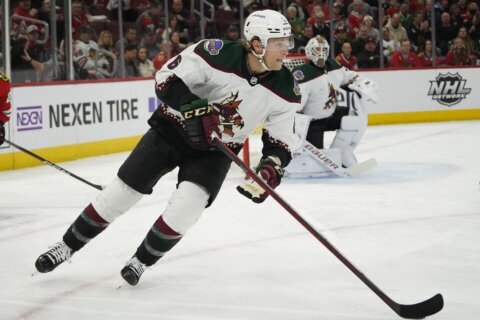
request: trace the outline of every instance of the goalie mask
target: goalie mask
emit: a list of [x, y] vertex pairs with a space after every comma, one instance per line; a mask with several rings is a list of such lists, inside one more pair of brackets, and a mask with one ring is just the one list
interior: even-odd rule
[[310, 39], [305, 49], [305, 52], [308, 59], [310, 60], [315, 64], [323, 67], [325, 63], [329, 56], [329, 45], [325, 38], [319, 36]]
[[[256, 11], [250, 14], [245, 21], [244, 30], [244, 35], [247, 41], [251, 43], [252, 40], [258, 39], [260, 42], [263, 50], [261, 54], [258, 54], [252, 50], [251, 51], [259, 60], [263, 67], [270, 70], [265, 64], [263, 57], [267, 48], [270, 39], [279, 38], [285, 38], [285, 43], [278, 47], [278, 41], [276, 46], [280, 49], [292, 49], [294, 46], [294, 41], [291, 32], [291, 27], [287, 19], [280, 13], [276, 11], [267, 9], [267, 10]], [[269, 45], [268, 50], [275, 50], [275, 48]]]

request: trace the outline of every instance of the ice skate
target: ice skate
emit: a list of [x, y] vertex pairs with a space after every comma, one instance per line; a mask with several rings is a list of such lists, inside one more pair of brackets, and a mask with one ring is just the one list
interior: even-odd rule
[[64, 241], [60, 241], [51, 247], [48, 251], [43, 254], [39, 256], [35, 263], [36, 269], [41, 273], [45, 273], [53, 271], [57, 266], [66, 261], [70, 261], [70, 257], [73, 255], [74, 251], [67, 246]]
[[137, 284], [146, 267], [146, 265], [139, 261], [136, 256], [133, 256], [126, 264], [126, 265], [121, 271], [121, 275], [123, 279], [131, 285], [133, 286]]

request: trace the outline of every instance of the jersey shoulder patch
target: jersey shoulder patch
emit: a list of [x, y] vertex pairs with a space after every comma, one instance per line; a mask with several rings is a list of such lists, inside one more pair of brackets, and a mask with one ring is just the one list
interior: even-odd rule
[[228, 72], [239, 72], [241, 68], [242, 55], [244, 50], [240, 42], [216, 39], [207, 39], [198, 43], [194, 50], [194, 52], [204, 60], [211, 66], [216, 69]]
[[296, 67], [292, 70], [292, 74], [295, 79], [296, 80], [300, 83], [303, 83], [309, 81], [318, 77], [324, 74], [324, 71], [310, 63], [307, 63]]

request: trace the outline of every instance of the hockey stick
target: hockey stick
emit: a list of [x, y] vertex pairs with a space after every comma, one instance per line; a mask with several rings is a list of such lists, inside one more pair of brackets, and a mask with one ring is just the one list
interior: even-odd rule
[[310, 224], [277, 193], [267, 184], [233, 152], [228, 147], [224, 145], [222, 141], [215, 137], [212, 143], [219, 148], [222, 152], [234, 162], [256, 182], [292, 216], [318, 240], [333, 254], [365, 284], [382, 300], [395, 312], [401, 317], [409, 319], [421, 319], [436, 313], [440, 311], [443, 307], [443, 298], [441, 294], [437, 294], [431, 298], [416, 304], [410, 305], [400, 304], [394, 301], [381, 290], [358, 269], [326, 238]]
[[24, 152], [33, 157], [39, 160], [45, 164], [50, 166], [64, 173], [93, 187], [99, 190], [103, 190], [105, 188], [104, 187], [100, 185], [94, 184], [74, 174], [65, 169], [46, 159], [20, 146], [6, 139], [4, 140], [11, 145], [19, 150]]
[[358, 175], [376, 166], [377, 164], [376, 159], [372, 158], [349, 168], [344, 168], [339, 164], [329, 157], [323, 152], [317, 148], [307, 141], [305, 141], [304, 150], [309, 153], [312, 157], [324, 167], [331, 171], [336, 175], [342, 177], [350, 177]]

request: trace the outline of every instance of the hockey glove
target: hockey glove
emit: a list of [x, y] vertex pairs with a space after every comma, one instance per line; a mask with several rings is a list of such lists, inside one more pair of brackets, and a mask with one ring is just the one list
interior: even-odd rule
[[3, 123], [1, 121], [0, 124], [0, 145], [2, 145], [5, 141], [5, 128]]
[[[269, 157], [262, 159], [256, 169], [256, 173], [273, 189], [279, 185], [284, 172], [281, 166], [281, 162], [279, 158], [275, 156], [269, 156]], [[256, 203], [261, 203], [268, 197], [268, 193], [256, 182], [250, 178], [249, 181], [237, 186], [237, 190], [243, 195], [251, 200]]]
[[378, 99], [378, 83], [372, 80], [367, 79], [363, 77], [357, 76], [352, 83], [348, 85], [348, 88], [360, 94], [362, 98], [375, 104], [377, 103]]
[[222, 136], [219, 126], [219, 117], [213, 113], [213, 109], [206, 99], [201, 99], [199, 100], [195, 100], [187, 104], [181, 105], [180, 110], [185, 120], [185, 124], [188, 136], [195, 147], [202, 150], [208, 150], [212, 148], [211, 144], [214, 136], [221, 138]]

